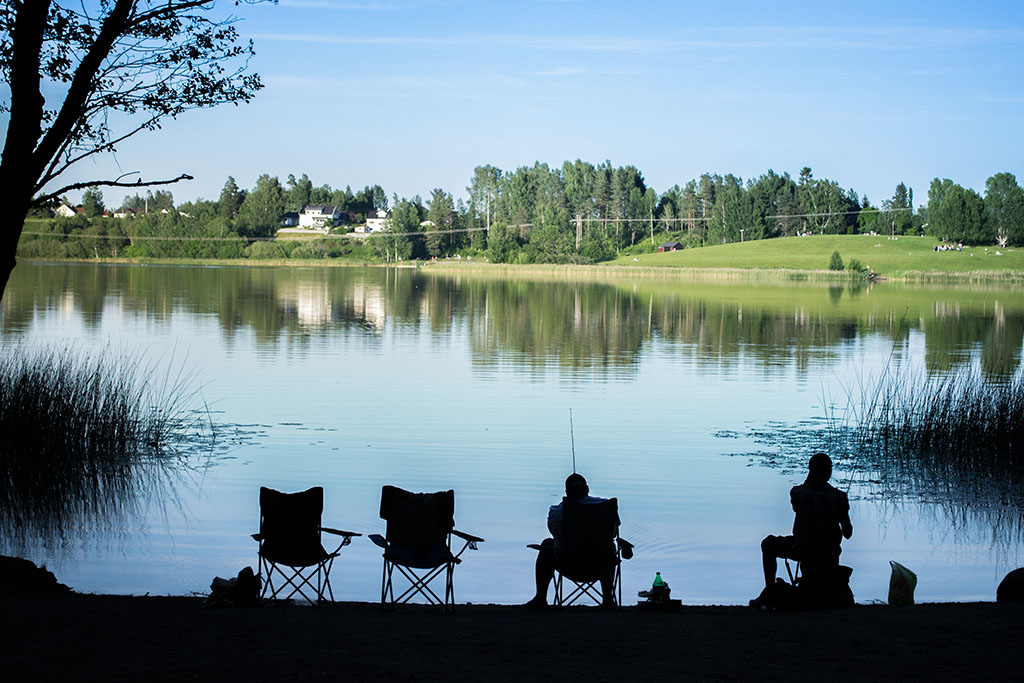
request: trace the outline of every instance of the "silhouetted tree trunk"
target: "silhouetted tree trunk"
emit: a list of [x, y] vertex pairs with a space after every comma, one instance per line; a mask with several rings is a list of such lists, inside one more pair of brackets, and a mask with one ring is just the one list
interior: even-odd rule
[[[124, 177], [92, 179], [56, 187], [59, 178], [78, 163], [115, 150], [116, 145], [142, 131], [157, 129], [160, 119], [226, 102], [248, 101], [262, 86], [257, 75], [245, 75], [245, 59], [253, 53], [251, 45], [239, 46], [231, 17], [220, 21], [210, 16], [213, 0], [113, 0], [88, 16], [76, 2], [61, 3], [50, 0], [1, 0], [0, 5], [0, 71], [9, 85], [9, 124], [0, 162], [0, 187], [4, 188], [4, 211], [10, 218], [0, 234], [0, 297], [16, 264], [16, 252], [27, 212], [33, 207], [45, 206], [66, 192], [93, 186], [143, 187], [168, 184], [191, 178], [186, 173], [170, 179], [131, 182]], [[53, 85], [65, 95], [49, 109], [42, 93]], [[122, 114], [115, 119], [128, 122], [123, 129], [113, 130], [108, 126], [110, 113]], [[238, 57], [243, 63], [234, 71], [224, 66]]]

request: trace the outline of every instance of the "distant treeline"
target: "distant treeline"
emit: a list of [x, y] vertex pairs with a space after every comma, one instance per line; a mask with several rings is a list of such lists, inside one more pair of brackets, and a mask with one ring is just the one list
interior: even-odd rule
[[[475, 168], [464, 202], [443, 189], [434, 189], [428, 199], [388, 197], [378, 184], [356, 192], [314, 186], [307, 175], [289, 177], [283, 186], [278, 178], [261, 174], [252, 190], [240, 189], [229, 176], [218, 200], [188, 202], [175, 208], [169, 191], [128, 198], [126, 207], [142, 212], [131, 219], [100, 218], [104, 212], [100, 190], [90, 189], [83, 196], [82, 213], [35, 228], [27, 226], [18, 251], [22, 257], [75, 257], [314, 258], [358, 257], [393, 261], [461, 253], [485, 255], [493, 262], [592, 262], [611, 259], [624, 250], [649, 252], [668, 239], [692, 247], [804, 234], [927, 234], [946, 241], [973, 244], [1024, 245], [1024, 192], [1011, 173], [998, 173], [987, 179], [984, 197], [947, 179], [933, 179], [925, 206], [914, 207], [914, 190], [901, 183], [878, 205], [831, 180], [815, 178], [810, 167], [802, 168], [797, 178], [771, 171], [748, 181], [733, 175], [706, 174], [660, 193], [649, 187], [637, 167], [574, 161], [556, 168], [540, 163], [507, 172], [490, 165]], [[369, 210], [392, 210], [387, 229], [364, 240], [319, 239], [300, 243], [269, 240], [281, 225], [283, 215], [309, 204], [337, 205], [344, 224], [334, 231], [344, 232], [361, 223]]]

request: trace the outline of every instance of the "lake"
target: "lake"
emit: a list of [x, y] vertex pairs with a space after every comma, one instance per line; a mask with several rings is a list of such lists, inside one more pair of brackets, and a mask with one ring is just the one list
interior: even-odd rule
[[[532, 596], [534, 552], [525, 546], [546, 537], [546, 508], [559, 501], [574, 456], [594, 495], [619, 498], [623, 537], [636, 544], [636, 556], [623, 564], [624, 600], [631, 605], [659, 570], [685, 604], [744, 604], [762, 588], [759, 542], [767, 533], [788, 534], [793, 522], [787, 490], [804, 479], [806, 458], [825, 444], [826, 415], [842, 418], [846, 404], [885, 369], [935, 376], [968, 365], [995, 383], [1020, 372], [1024, 334], [1024, 293], [996, 287], [931, 288], [889, 283], [847, 285], [620, 275], [603, 279], [571, 270], [506, 278], [480, 271], [302, 267], [276, 268], [21, 263], [2, 301], [2, 346], [71, 348], [141, 356], [168, 375], [194, 373], [197, 408], [215, 427], [216, 440], [114, 519], [69, 530], [66, 539], [4, 540], [81, 592], [183, 594], [208, 591], [210, 581], [256, 563], [259, 486], [289, 491], [325, 487], [325, 525], [368, 534], [384, 531], [377, 512], [382, 484], [419, 491], [456, 490], [456, 528], [487, 539], [455, 571], [457, 602], [520, 603]], [[874, 473], [837, 462], [834, 483], [850, 492], [854, 537], [844, 543], [843, 563], [853, 567], [852, 588], [859, 603], [886, 599], [891, 559], [917, 572], [919, 601], [993, 600], [999, 579], [1021, 563], [1020, 510], [991, 512], [958, 498], [882, 491]], [[331, 575], [338, 600], [379, 600], [380, 550], [363, 537], [344, 550]]]

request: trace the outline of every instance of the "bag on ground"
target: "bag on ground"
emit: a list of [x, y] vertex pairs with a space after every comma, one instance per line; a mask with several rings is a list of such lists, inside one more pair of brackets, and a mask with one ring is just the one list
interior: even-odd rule
[[890, 580], [888, 599], [889, 605], [910, 605], [914, 604], [914, 592], [917, 582], [917, 578], [916, 574], [907, 568], [895, 561], [889, 561], [892, 569]]

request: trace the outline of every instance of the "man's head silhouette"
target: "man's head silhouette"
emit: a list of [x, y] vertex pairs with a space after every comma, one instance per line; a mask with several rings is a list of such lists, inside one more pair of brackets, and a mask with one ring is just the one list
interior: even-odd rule
[[808, 480], [822, 483], [826, 482], [830, 479], [832, 472], [832, 462], [829, 456], [825, 453], [819, 452], [811, 456], [809, 463], [809, 469]]
[[568, 476], [565, 482], [566, 497], [570, 499], [581, 499], [588, 495], [589, 491], [588, 485], [584, 477], [576, 472]]

